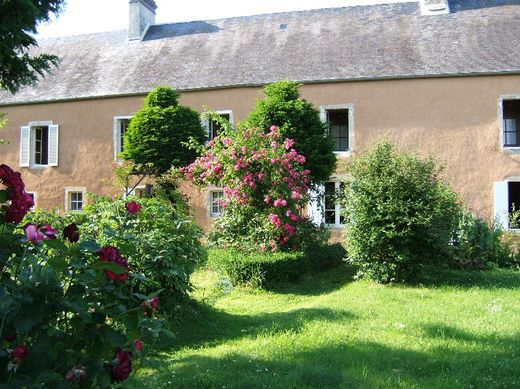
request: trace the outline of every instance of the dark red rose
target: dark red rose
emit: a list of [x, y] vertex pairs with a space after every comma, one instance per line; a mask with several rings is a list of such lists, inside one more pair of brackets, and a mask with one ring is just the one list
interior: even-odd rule
[[121, 274], [116, 274], [110, 270], [104, 269], [104, 271], [108, 279], [112, 280], [121, 281], [126, 281], [128, 278], [128, 270], [129, 268], [127, 260], [122, 256], [117, 248], [112, 246], [107, 246], [98, 251], [97, 253], [101, 261], [106, 262], [110, 262], [115, 263], [121, 266], [126, 269], [126, 272]]
[[137, 340], [135, 343], [135, 346], [137, 350], [141, 352], [143, 349], [143, 344], [141, 340]]
[[25, 346], [17, 346], [12, 350], [11, 355], [13, 362], [19, 364], [23, 362], [28, 356], [29, 355], [29, 351], [27, 347]]
[[68, 381], [78, 382], [83, 380], [86, 378], [86, 374], [85, 367], [81, 365], [74, 365], [69, 371], [64, 378]]
[[115, 355], [111, 365], [110, 364], [111, 377], [114, 382], [122, 382], [128, 378], [132, 371], [132, 353], [123, 350], [118, 348]]
[[72, 223], [65, 227], [63, 231], [63, 235], [69, 242], [74, 243], [78, 242], [80, 235], [79, 230], [76, 224]]
[[126, 202], [125, 206], [128, 212], [132, 214], [136, 214], [139, 213], [142, 207], [141, 205], [134, 201], [131, 201], [127, 203]]
[[27, 213], [34, 205], [33, 199], [25, 191], [25, 187], [20, 173], [13, 171], [9, 166], [2, 164], [0, 167], [0, 182], [7, 187], [9, 204], [7, 211], [4, 217], [4, 222], [11, 223], [20, 223]]

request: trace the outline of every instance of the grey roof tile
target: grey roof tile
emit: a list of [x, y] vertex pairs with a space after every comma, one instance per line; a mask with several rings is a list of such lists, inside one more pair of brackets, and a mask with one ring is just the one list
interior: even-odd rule
[[146, 93], [158, 85], [171, 85], [181, 89], [200, 89], [264, 84], [283, 79], [291, 79], [304, 82], [476, 74], [520, 72], [520, 0], [451, 0], [451, 14], [421, 17], [417, 2], [292, 12], [152, 26], [142, 41], [128, 41], [126, 31], [119, 31], [41, 40], [39, 50], [57, 55], [62, 59], [61, 66], [41, 81], [36, 88], [26, 87], [15, 95], [0, 92], [0, 105], [18, 103]]

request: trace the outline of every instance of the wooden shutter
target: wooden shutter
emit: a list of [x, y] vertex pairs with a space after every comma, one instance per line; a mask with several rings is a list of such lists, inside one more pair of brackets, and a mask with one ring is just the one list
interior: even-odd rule
[[509, 204], [508, 181], [501, 181], [499, 182], [494, 182], [494, 213], [495, 223], [497, 228], [508, 229], [509, 219]]
[[58, 166], [58, 153], [59, 135], [58, 137], [59, 131], [59, 125], [49, 125], [48, 130], [48, 166]]
[[29, 167], [30, 163], [30, 156], [31, 130], [29, 126], [21, 126], [20, 151], [20, 167]]

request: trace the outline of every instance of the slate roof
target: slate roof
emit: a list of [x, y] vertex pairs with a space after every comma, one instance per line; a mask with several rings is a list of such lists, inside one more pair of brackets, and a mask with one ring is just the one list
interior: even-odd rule
[[62, 61], [60, 67], [41, 81], [36, 88], [24, 87], [15, 95], [0, 92], [0, 105], [22, 103], [147, 93], [157, 85], [171, 85], [182, 90], [218, 88], [237, 86], [261, 85], [283, 79], [311, 82], [480, 74], [520, 73], [520, 0], [450, 0], [451, 14], [421, 17], [418, 2], [313, 10], [151, 26], [142, 41], [128, 41], [126, 30], [40, 40], [41, 51], [58, 55]]

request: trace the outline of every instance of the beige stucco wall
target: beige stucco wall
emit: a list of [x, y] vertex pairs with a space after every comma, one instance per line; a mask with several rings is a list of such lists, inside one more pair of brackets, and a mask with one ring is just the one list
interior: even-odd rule
[[[404, 148], [424, 154], [433, 154], [446, 166], [445, 178], [462, 196], [471, 209], [483, 216], [493, 217], [493, 182], [512, 176], [520, 176], [520, 157], [503, 152], [500, 147], [498, 99], [501, 95], [520, 95], [520, 75], [463, 77], [308, 84], [301, 88], [301, 94], [315, 105], [352, 104], [354, 111], [354, 155], [364, 150], [382, 137], [388, 137]], [[86, 187], [87, 191], [98, 194], [116, 194], [122, 191], [114, 185], [113, 117], [130, 115], [141, 107], [143, 96], [134, 96], [19, 106], [0, 106], [0, 112], [8, 112], [9, 124], [0, 133], [0, 137], [11, 142], [8, 146], [0, 146], [0, 163], [5, 163], [22, 172], [28, 190], [38, 192], [38, 207], [64, 209], [65, 187]], [[19, 168], [19, 149], [20, 127], [31, 121], [51, 121], [60, 125], [59, 154], [59, 166], [42, 169]], [[181, 97], [181, 103], [201, 111], [206, 107], [216, 110], [232, 110], [235, 121], [243, 119], [253, 109], [255, 101], [262, 98], [261, 87], [186, 92]], [[201, 224], [208, 226], [207, 194], [190, 190], [195, 215]], [[338, 169], [341, 174], [350, 156], [340, 161]]]

